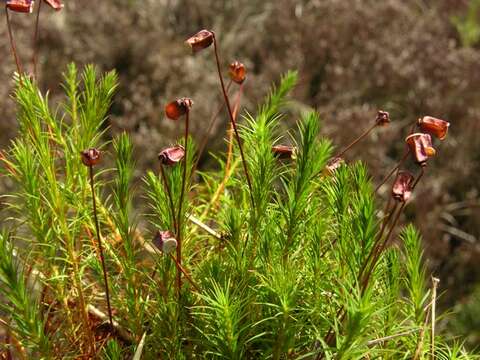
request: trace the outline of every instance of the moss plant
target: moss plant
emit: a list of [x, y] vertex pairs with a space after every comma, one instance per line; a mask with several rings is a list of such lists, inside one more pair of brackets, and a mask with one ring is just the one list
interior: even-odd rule
[[[13, 358], [44, 359], [68, 358], [139, 359], [425, 359], [475, 359], [457, 343], [448, 341], [435, 326], [435, 299], [422, 256], [420, 235], [411, 224], [402, 229], [395, 225], [400, 209], [408, 207], [409, 195], [396, 188], [397, 199], [405, 200], [389, 218], [377, 218], [377, 209], [386, 207], [377, 201], [366, 166], [358, 162], [342, 163], [330, 172], [323, 171], [334, 153], [332, 143], [321, 135], [321, 120], [315, 111], [298, 115], [298, 126], [289, 133], [280, 132], [284, 106], [298, 74], [288, 71], [254, 112], [245, 114], [237, 126], [252, 182], [251, 188], [245, 183], [239, 147], [234, 148], [228, 177], [224, 177], [226, 153], [218, 155], [218, 169], [199, 173], [200, 181], [193, 183], [191, 172], [195, 163], [195, 143], [188, 137], [164, 154], [161, 174], [155, 168], [143, 175], [143, 181], [136, 187], [134, 150], [128, 134], [122, 133], [110, 142], [105, 140], [105, 121], [117, 83], [114, 72], [99, 76], [91, 65], [80, 74], [72, 64], [64, 75], [65, 99], [54, 106], [27, 77], [17, 84], [15, 96], [18, 106], [19, 133], [2, 157], [1, 173], [15, 185], [15, 192], [5, 195], [0, 245], [0, 325], [8, 334], [8, 341], [0, 345], [0, 352]], [[99, 233], [103, 234], [105, 261], [103, 273], [96, 246], [96, 222], [91, 218], [89, 170], [80, 162], [79, 151], [91, 148], [101, 149], [106, 156], [97, 167], [95, 186]], [[180, 226], [182, 235], [182, 262], [171, 253], [158, 251], [153, 240], [159, 232], [170, 234], [169, 251], [176, 244], [172, 235]], [[113, 320], [111, 327], [104, 297], [104, 273], [108, 277]], [[279, 157], [274, 150], [281, 144], [290, 144], [291, 156]], [[215, 209], [202, 217], [214, 195], [218, 198]], [[176, 154], [182, 147], [188, 150], [178, 166]], [[188, 279], [179, 288], [176, 283], [179, 271]], [[428, 181], [429, 172], [421, 180]]]

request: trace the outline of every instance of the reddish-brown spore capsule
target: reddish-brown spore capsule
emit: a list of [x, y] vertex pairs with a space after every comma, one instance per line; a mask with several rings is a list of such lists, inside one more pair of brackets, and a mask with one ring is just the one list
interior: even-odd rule
[[396, 200], [400, 202], [406, 202], [411, 196], [412, 192], [412, 188], [414, 181], [414, 176], [410, 172], [406, 171], [400, 171], [397, 176], [394, 182], [392, 189], [392, 197]]
[[389, 124], [390, 122], [390, 120], [389, 113], [385, 111], [379, 110], [377, 114], [376, 120], [376, 124], [380, 126], [385, 126]]
[[246, 69], [243, 63], [241, 63], [237, 61], [234, 62], [229, 65], [229, 73], [231, 80], [238, 84], [242, 84], [245, 81], [246, 77]]
[[214, 40], [214, 33], [208, 30], [202, 30], [197, 33], [191, 37], [186, 40], [186, 42], [191, 48], [194, 53], [195, 53], [209, 47], [213, 42]]
[[295, 147], [294, 147], [287, 145], [276, 145], [272, 147], [272, 151], [275, 156], [281, 159], [290, 159], [294, 157], [295, 153]]
[[48, 5], [54, 9], [54, 10], [59, 11], [64, 7], [63, 3], [59, 0], [44, 0]]
[[168, 103], [165, 107], [165, 113], [167, 117], [168, 118], [172, 120], [177, 120], [182, 116], [186, 114], [191, 108], [193, 104], [192, 100], [188, 98], [181, 98]]
[[327, 176], [332, 176], [338, 168], [340, 168], [345, 162], [343, 158], [339, 157], [334, 157], [328, 161], [326, 166], [323, 171], [323, 174]]
[[428, 159], [436, 154], [436, 152], [432, 145], [432, 140], [430, 134], [419, 133], [415, 133], [408, 136], [405, 140], [410, 149], [410, 150], [414, 157], [417, 163], [422, 166], [425, 166]]
[[158, 157], [162, 165], [164, 165], [169, 166], [174, 165], [179, 162], [183, 159], [185, 155], [185, 151], [183, 147], [183, 146], [178, 145], [176, 146], [166, 148], [159, 153]]
[[434, 136], [441, 140], [445, 139], [446, 135], [447, 135], [450, 124], [449, 122], [429, 116], [424, 117], [419, 119], [418, 124], [421, 130]]
[[26, 13], [30, 13], [33, 11], [34, 1], [32, 0], [7, 0], [6, 3], [6, 7], [10, 10], [16, 12]]
[[101, 155], [100, 151], [94, 148], [90, 148], [81, 152], [81, 156], [82, 162], [85, 166], [93, 166], [99, 163], [101, 159]]
[[171, 231], [165, 230], [167, 231], [157, 231], [153, 240], [153, 244], [161, 251], [166, 254], [168, 254], [175, 250], [177, 246], [177, 241], [174, 236], [174, 235]]

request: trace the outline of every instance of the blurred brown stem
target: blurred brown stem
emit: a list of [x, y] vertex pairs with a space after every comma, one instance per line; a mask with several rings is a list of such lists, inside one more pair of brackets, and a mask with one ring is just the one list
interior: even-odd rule
[[213, 32], [214, 48], [215, 56], [217, 67], [218, 74], [222, 90], [230, 119], [235, 135], [239, 148], [240, 153], [249, 191], [252, 208], [252, 211], [255, 207], [255, 204], [253, 196], [253, 189], [251, 180], [242, 145], [240, 137], [230, 104], [230, 103], [225, 87], [224, 81], [221, 72], [220, 62], [218, 52], [218, 48], [217, 43], [216, 36]]
[[91, 164], [89, 167], [90, 182], [92, 195], [92, 200], [94, 216], [95, 225], [100, 256], [103, 273], [106, 297], [109, 320], [112, 329], [114, 328], [112, 312], [110, 302], [110, 297], [109, 290], [107, 273], [104, 256], [103, 248], [100, 231], [98, 218], [97, 213], [96, 198], [94, 188], [94, 184], [93, 167]]
[[174, 261], [178, 271], [179, 271], [185, 275], [185, 277], [188, 281], [195, 289], [197, 292], [201, 292], [199, 288], [188, 273], [186, 271], [178, 261], [171, 253], [170, 255], [171, 257], [173, 261]]
[[14, 57], [17, 69], [17, 71], [20, 77], [20, 81], [21, 81], [21, 77], [23, 72], [21, 64], [18, 56], [16, 47], [13, 35], [10, 18], [9, 11], [6, 5], [5, 8], [6, 18], [8, 31], [10, 44], [11, 46], [11, 50]]
[[352, 142], [345, 148], [339, 153], [335, 156], [335, 158], [342, 157], [345, 153], [369, 134], [377, 125], [377, 123], [376, 123], [369, 128], [362, 134]]
[[[230, 124], [230, 127], [228, 131], [228, 141], [227, 158], [225, 168], [225, 174], [223, 182], [222, 180], [222, 185], [225, 186], [225, 180], [229, 171], [231, 164], [233, 153], [233, 140], [234, 130], [232, 124]], [[242, 94], [243, 94], [244, 83], [243, 82], [240, 86], [235, 102], [233, 112], [233, 117], [235, 121], [236, 121], [239, 109]]]
[[403, 154], [401, 159], [398, 163], [388, 174], [375, 189], [374, 193], [378, 192], [378, 191], [382, 185], [386, 183], [390, 178], [404, 163], [408, 156], [410, 151], [408, 147], [409, 146], [406, 146]]
[[33, 54], [32, 58], [33, 68], [34, 78], [37, 79], [37, 64], [38, 46], [38, 42], [39, 28], [41, 9], [43, 1], [39, 1], [39, 4], [37, 10], [36, 20], [34, 36], [33, 43]]
[[[180, 267], [182, 262], [182, 239], [181, 235], [182, 223], [182, 209], [185, 192], [187, 177], [188, 150], [189, 123], [189, 116], [191, 110], [187, 109], [185, 120], [184, 148], [184, 155], [183, 170], [181, 190], [178, 209], [177, 222], [177, 240], [178, 244], [176, 250], [177, 260]], [[181, 286], [181, 271], [177, 271], [177, 284], [178, 296], [180, 296]]]
[[[231, 167], [233, 155], [233, 138], [234, 132], [232, 124], [230, 122], [230, 127], [228, 131], [228, 140], [227, 156], [225, 168], [225, 173], [224, 177], [222, 181], [215, 192], [208, 206], [204, 211], [201, 216], [202, 220], [206, 216], [212, 207], [214, 208], [229, 179], [231, 175]], [[236, 120], [240, 103], [242, 92], [243, 94], [243, 83], [242, 83], [239, 90], [234, 107], [233, 114], [235, 120]]]
[[[193, 174], [196, 170], [199, 162], [202, 156], [204, 151], [205, 151], [206, 145], [210, 137], [211, 131], [223, 107], [223, 104], [221, 104], [214, 113], [210, 120], [210, 122], [205, 135], [201, 142], [199, 147], [197, 159], [193, 168], [192, 172]], [[228, 84], [226, 90], [228, 94], [229, 91], [232, 83], [231, 79]]]

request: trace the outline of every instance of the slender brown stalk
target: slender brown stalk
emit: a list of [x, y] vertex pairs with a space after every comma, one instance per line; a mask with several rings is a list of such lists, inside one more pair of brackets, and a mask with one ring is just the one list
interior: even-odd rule
[[19, 75], [21, 81], [21, 76], [23, 72], [21, 64], [18, 56], [16, 47], [13, 35], [10, 18], [9, 12], [7, 6], [5, 6], [6, 19], [8, 31], [12, 54], [13, 54], [17, 69], [17, 71]]
[[99, 250], [104, 279], [104, 281], [106, 296], [107, 307], [108, 311], [109, 321], [112, 329], [114, 329], [113, 317], [110, 302], [110, 297], [109, 290], [107, 273], [104, 256], [99, 225], [97, 213], [96, 198], [94, 190], [94, 184], [93, 167], [91, 164], [89, 167], [90, 182], [92, 195], [92, 200], [94, 216], [96, 230]]
[[165, 171], [162, 164], [160, 164], [160, 172], [164, 186], [166, 192], [169, 200], [170, 205], [170, 209], [172, 218], [173, 226], [174, 229], [177, 229], [177, 224], [176, 219], [175, 208], [171, 191], [170, 187], [168, 183], [168, 180], [166, 176]]
[[[220, 184], [219, 186], [212, 197], [209, 203], [204, 210], [200, 216], [201, 221], [202, 219], [203, 221], [210, 211], [210, 210], [217, 202], [220, 196], [222, 191], [223, 191], [224, 185]], [[238, 164], [238, 161], [235, 161], [230, 168], [229, 171], [224, 179], [226, 184], [227, 183], [229, 178], [231, 177], [233, 172]]]
[[[381, 245], [375, 246], [362, 267], [359, 277], [359, 280], [365, 268], [368, 264], [369, 259], [374, 255], [371, 265], [367, 274], [362, 282], [362, 293], [366, 290], [371, 275], [375, 267], [379, 257], [386, 247], [392, 235], [401, 214], [406, 204], [404, 201], [396, 214], [388, 233], [385, 238], [385, 239]], [[395, 204], [392, 210], [382, 225], [382, 228], [378, 237], [377, 243], [380, 241], [387, 226], [390, 221], [390, 219], [397, 209], [398, 204]], [[326, 344], [330, 344], [334, 339], [333, 327], [330, 327], [324, 339]], [[425, 171], [423, 166], [420, 173], [412, 186], [412, 192], [416, 186], [423, 176]], [[337, 313], [337, 319], [340, 315], [340, 322], [342, 321], [345, 315], [344, 308], [341, 306]], [[324, 352], [318, 355], [316, 359], [319, 360], [324, 359]]]
[[375, 191], [373, 192], [377, 193], [381, 186], [387, 182], [391, 177], [404, 163], [408, 156], [410, 152], [408, 146], [406, 146], [403, 154], [401, 159], [397, 164], [388, 174], [375, 189]]
[[43, 1], [39, 1], [39, 4], [37, 10], [35, 29], [33, 41], [33, 53], [32, 57], [33, 69], [34, 78], [37, 79], [37, 65], [38, 45], [39, 28], [41, 9]]
[[217, 43], [216, 36], [213, 32], [213, 39], [215, 56], [217, 67], [218, 74], [222, 90], [230, 119], [232, 127], [233, 127], [236, 139], [238, 144], [243, 166], [249, 189], [251, 204], [253, 209], [255, 208], [255, 204], [253, 196], [253, 189], [251, 180], [242, 145], [237, 126], [235, 121], [230, 103], [229, 98], [226, 91], [224, 81], [221, 72], [220, 62], [218, 52], [218, 48]]
[[[384, 241], [379, 246], [375, 253], [370, 267], [368, 272], [363, 281], [362, 290], [362, 294], [366, 290], [371, 276], [377, 264], [379, 258], [382, 253], [385, 249], [395, 228], [397, 223], [404, 208], [407, 203], [403, 202], [396, 214], [393, 221], [389, 231], [386, 236]], [[392, 215], [394, 212], [392, 210]], [[395, 210], [396, 206], [394, 209]]]
[[[399, 170], [407, 158], [410, 152], [410, 148], [406, 145], [405, 144], [404, 152], [400, 161], [389, 173], [375, 189], [375, 193], [377, 193], [381, 186], [392, 176], [395, 171], [398, 176], [398, 174]], [[408, 134], [409, 135], [413, 134], [414, 131], [417, 124], [416, 120], [412, 125], [412, 126]]]
[[425, 172], [425, 168], [423, 167], [421, 167], [421, 171], [419, 175], [415, 181], [412, 186], [412, 191], [414, 190], [423, 176], [424, 176]]
[[[222, 103], [213, 114], [213, 115], [210, 120], [210, 122], [205, 135], [201, 142], [199, 147], [197, 159], [193, 168], [192, 172], [193, 174], [196, 170], [199, 162], [202, 156], [204, 151], [205, 151], [206, 145], [210, 137], [211, 131], [224, 105]], [[227, 85], [226, 91], [228, 93], [232, 84], [232, 80], [230, 79], [229, 83]]]
[[339, 153], [334, 157], [341, 157], [350, 149], [360, 141], [364, 138], [376, 127], [377, 127], [377, 123], [375, 123], [362, 134], [351, 143]]
[[[231, 175], [231, 170], [233, 154], [233, 138], [234, 132], [232, 124], [230, 122], [230, 127], [228, 131], [228, 140], [227, 157], [225, 167], [225, 172], [224, 177], [222, 181], [219, 185], [212, 198], [209, 204], [205, 209], [200, 218], [204, 218], [208, 213], [212, 207], [214, 208], [219, 198], [225, 187], [227, 182]], [[243, 83], [242, 83], [239, 90], [234, 107], [233, 114], [235, 120], [236, 120], [240, 103], [241, 95], [243, 91]]]
[[368, 266], [373, 256], [374, 258], [377, 253], [385, 230], [392, 217], [392, 216], [395, 212], [398, 204], [394, 204], [393, 208], [388, 212], [389, 205], [387, 203], [387, 210], [388, 214], [386, 218], [382, 221], [382, 226], [374, 244], [373, 244], [372, 248], [363, 265], [358, 276], [358, 281], [361, 281], [361, 279], [365, 270]]
[[[403, 202], [398, 211], [396, 215], [388, 233], [385, 239], [376, 252], [368, 273], [364, 281], [363, 282], [363, 286], [362, 291], [365, 290], [371, 275], [381, 254], [385, 249], [390, 239], [397, 224], [401, 214], [403, 210], [406, 205], [406, 202]], [[425, 172], [424, 167], [421, 167], [421, 171], [417, 178], [412, 186], [412, 191], [413, 191], [423, 176]], [[383, 234], [383, 229], [379, 237], [379, 242]], [[393, 208], [392, 215], [394, 213], [397, 205]]]
[[428, 308], [425, 318], [424, 324], [420, 331], [419, 336], [419, 338], [413, 360], [419, 360], [421, 356], [424, 343], [425, 335], [425, 329], [427, 328], [429, 316], [430, 308]]
[[175, 263], [177, 270], [184, 274], [189, 283], [194, 287], [197, 292], [200, 292], [200, 290], [198, 286], [193, 280], [191, 277], [183, 267], [178, 261], [171, 253], [170, 255], [171, 257]]
[[[178, 209], [177, 224], [177, 246], [176, 250], [177, 260], [180, 267], [182, 262], [182, 239], [181, 235], [182, 223], [182, 209], [185, 192], [186, 183], [187, 177], [188, 149], [189, 123], [189, 114], [191, 110], [187, 109], [185, 119], [184, 152], [183, 172], [181, 190]], [[177, 271], [177, 289], [180, 297], [181, 283], [181, 271]]]
[[[232, 124], [230, 124], [230, 127], [228, 131], [228, 139], [227, 158], [225, 168], [225, 173], [224, 180], [226, 178], [230, 168], [233, 154], [233, 140], [234, 130]], [[236, 121], [238, 114], [241, 98], [243, 92], [244, 84], [243, 82], [240, 86], [235, 102], [233, 112], [233, 117], [235, 121]], [[223, 180], [222, 182], [223, 186], [225, 185]]]

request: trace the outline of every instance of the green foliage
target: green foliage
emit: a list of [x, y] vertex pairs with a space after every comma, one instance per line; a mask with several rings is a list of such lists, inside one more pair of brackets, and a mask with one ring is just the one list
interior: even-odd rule
[[459, 15], [451, 17], [451, 20], [457, 31], [460, 37], [463, 46], [470, 47], [474, 46], [478, 44], [480, 40], [480, 0], [470, 0], [468, 3], [468, 7], [465, 14], [460, 16]]
[[[122, 134], [109, 143], [104, 140], [104, 122], [116, 85], [114, 73], [98, 78], [93, 67], [87, 67], [81, 77], [72, 64], [65, 75], [66, 100], [52, 113], [48, 101], [27, 78], [15, 91], [19, 106], [20, 135], [11, 144], [3, 171], [16, 185], [16, 193], [7, 197], [11, 235], [4, 232], [0, 238], [0, 290], [7, 301], [1, 311], [30, 356], [56, 357], [61, 356], [77, 357], [86, 352], [100, 354], [105, 359], [131, 358], [141, 348], [142, 358], [283, 359], [287, 358], [384, 359], [413, 358], [417, 350], [425, 359], [431, 346], [426, 325], [429, 293], [418, 234], [412, 226], [405, 228], [398, 248], [390, 247], [381, 255], [368, 283], [362, 283], [362, 273], [378, 236], [377, 209], [368, 171], [361, 162], [341, 166], [332, 176], [323, 171], [332, 152], [331, 143], [320, 135], [320, 118], [316, 112], [301, 113], [296, 131], [281, 133], [282, 110], [297, 79], [296, 73], [287, 73], [254, 114], [246, 114], [241, 133], [252, 178], [255, 205], [252, 209], [237, 152], [234, 156], [232, 175], [227, 180], [214, 211], [201, 214], [224, 179], [224, 164], [219, 156], [219, 170], [201, 173], [201, 183], [193, 183], [194, 143], [190, 138], [187, 165], [187, 189], [180, 219], [176, 219], [184, 168], [178, 164], [158, 168], [144, 174], [141, 190], [134, 186], [135, 165], [132, 142], [127, 134]], [[96, 196], [117, 330], [111, 331], [98, 314], [105, 310], [102, 273], [97, 253], [90, 196]], [[91, 194], [87, 169], [81, 162], [79, 152], [88, 146], [106, 149], [111, 145], [114, 168], [96, 171], [95, 194]], [[177, 285], [178, 264], [173, 253], [165, 254], [150, 241], [158, 231], [175, 231], [175, 221], [182, 223], [182, 286]], [[29, 263], [30, 259], [42, 291], [40, 301], [28, 290], [25, 271], [18, 265]], [[437, 352], [443, 356], [461, 358], [463, 349], [437, 338]], [[287, 142], [296, 146], [295, 157], [284, 160], [273, 155], [272, 146]], [[145, 219], [135, 210], [136, 198], [145, 199]], [[91, 336], [101, 337], [106, 326], [110, 339], [92, 345]], [[45, 323], [60, 324], [53, 334]]]
[[[50, 340], [44, 329], [44, 322], [41, 316], [41, 305], [31, 295], [31, 290], [25, 276], [24, 265], [20, 263], [8, 233], [2, 232], [0, 235], [0, 295], [5, 299], [0, 306], [0, 311], [11, 315], [11, 319], [8, 323], [1, 321], [14, 336], [22, 339], [23, 345], [33, 354], [39, 358], [48, 358], [50, 347]], [[35, 284], [30, 284], [30, 286], [35, 286]]]

